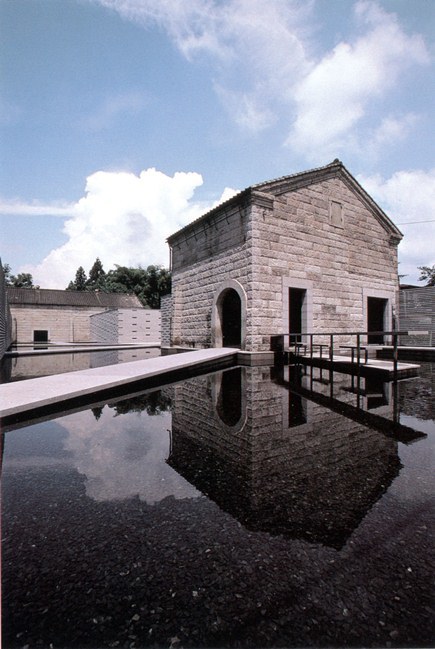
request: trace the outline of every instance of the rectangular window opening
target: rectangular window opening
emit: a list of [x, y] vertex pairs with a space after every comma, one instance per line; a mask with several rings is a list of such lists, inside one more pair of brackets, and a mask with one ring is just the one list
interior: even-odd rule
[[341, 202], [331, 200], [329, 207], [329, 214], [330, 224], [336, 227], [344, 227], [343, 207]]

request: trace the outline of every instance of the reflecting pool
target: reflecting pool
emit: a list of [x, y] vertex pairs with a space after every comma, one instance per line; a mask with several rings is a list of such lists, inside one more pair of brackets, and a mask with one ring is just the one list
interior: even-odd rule
[[393, 385], [366, 380], [356, 387], [350, 376], [335, 375], [332, 395], [330, 376], [305, 375], [297, 368], [237, 368], [193, 378], [161, 389], [68, 414], [3, 434], [2, 514], [3, 647], [307, 647], [311, 646], [424, 647], [433, 643], [433, 575], [435, 403], [434, 398], [435, 366], [423, 363], [421, 377]]
[[15, 381], [88, 369], [155, 357], [160, 355], [160, 348], [143, 348], [107, 349], [81, 352], [51, 353], [40, 353], [36, 355], [25, 354], [5, 357], [0, 363], [0, 383]]

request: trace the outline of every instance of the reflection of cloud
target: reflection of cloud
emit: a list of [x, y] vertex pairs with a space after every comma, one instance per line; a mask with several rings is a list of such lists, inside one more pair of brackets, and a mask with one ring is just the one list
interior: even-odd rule
[[96, 420], [90, 410], [63, 417], [59, 422], [68, 432], [68, 437], [64, 443], [64, 448], [70, 452], [72, 464], [76, 466], [79, 472], [86, 476], [86, 492], [88, 496], [98, 501], [123, 499], [138, 496], [149, 504], [157, 502], [170, 495], [176, 498], [192, 498], [200, 494], [164, 462], [169, 454], [169, 429], [171, 425], [171, 416], [169, 412], [154, 417], [141, 413], [130, 413], [116, 417], [113, 409], [105, 407], [100, 418]]

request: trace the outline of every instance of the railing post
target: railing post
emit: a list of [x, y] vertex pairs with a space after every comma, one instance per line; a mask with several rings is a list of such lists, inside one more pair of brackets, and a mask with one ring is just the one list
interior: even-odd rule
[[360, 334], [357, 334], [357, 407], [360, 408]]
[[313, 334], [309, 334], [310, 354], [310, 390], [313, 391], [313, 368], [314, 370], [313, 363]]
[[395, 332], [393, 332], [393, 381], [397, 383], [397, 375], [398, 355], [398, 334]]
[[330, 372], [329, 376], [330, 384], [330, 397], [332, 400], [333, 396], [334, 381], [333, 372], [333, 355], [334, 345], [333, 334], [330, 334], [330, 351], [329, 355], [330, 361]]
[[393, 420], [395, 423], [399, 423], [400, 419], [398, 396], [397, 368], [398, 360], [398, 335], [395, 320], [393, 317], [393, 330], [392, 334], [393, 338], [393, 392], [392, 396], [393, 400]]

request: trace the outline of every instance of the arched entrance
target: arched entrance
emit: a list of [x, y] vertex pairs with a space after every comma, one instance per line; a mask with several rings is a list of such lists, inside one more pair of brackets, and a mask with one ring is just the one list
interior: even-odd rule
[[228, 289], [224, 294], [222, 299], [221, 308], [222, 343], [224, 347], [241, 347], [241, 301], [237, 292], [233, 289]]
[[235, 280], [228, 280], [223, 283], [215, 294], [214, 303], [212, 314], [212, 341], [214, 346], [219, 347], [235, 347], [244, 349], [245, 339], [246, 305], [246, 295], [244, 290], [240, 283]]

